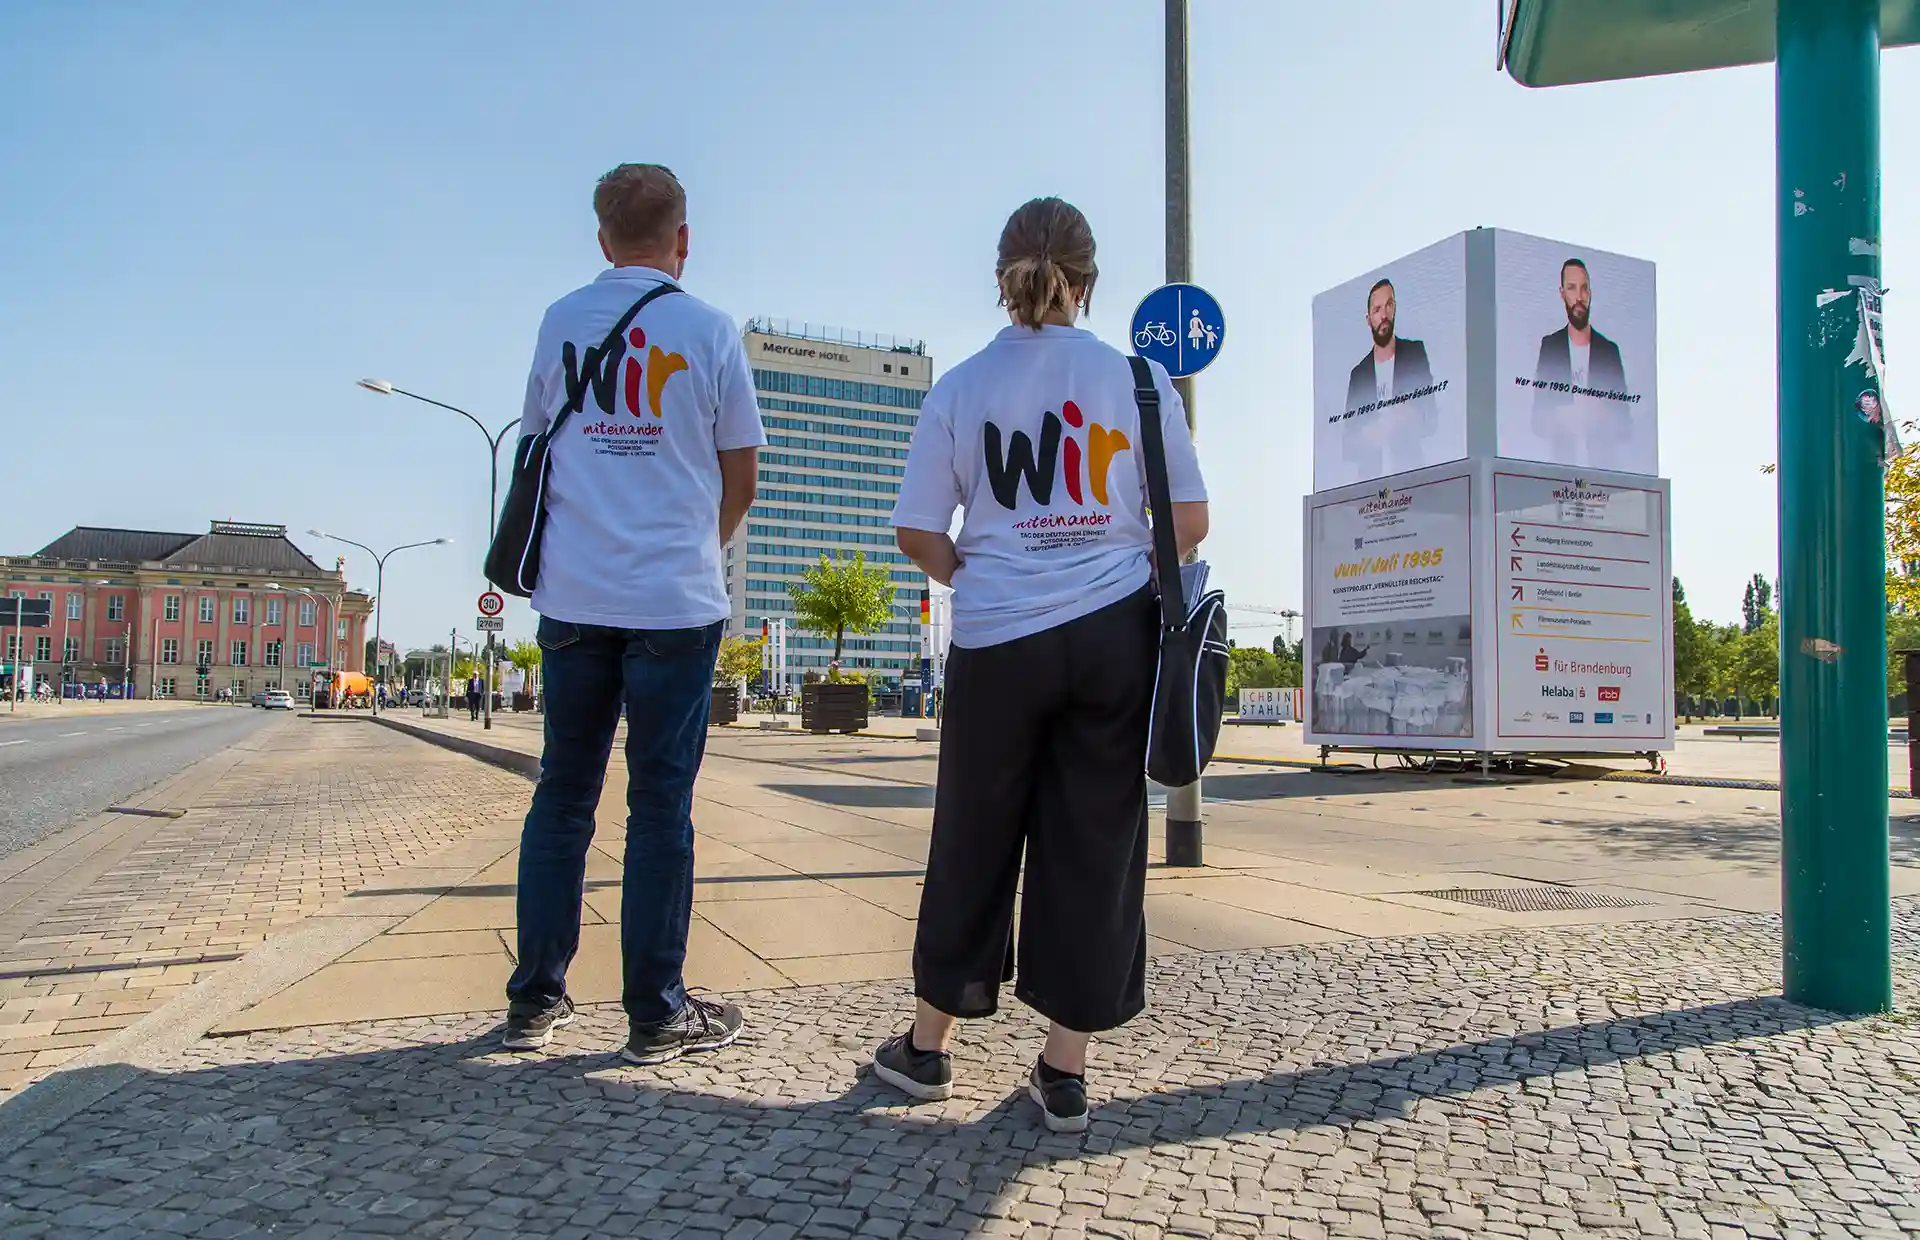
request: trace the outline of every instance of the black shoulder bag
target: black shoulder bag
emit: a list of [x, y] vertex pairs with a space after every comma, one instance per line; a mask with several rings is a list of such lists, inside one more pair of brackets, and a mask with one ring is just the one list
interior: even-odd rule
[[1147, 752], [1147, 775], [1167, 788], [1190, 784], [1199, 778], [1214, 753], [1222, 723], [1229, 658], [1227, 619], [1223, 591], [1206, 591], [1187, 608], [1174, 529], [1159, 397], [1148, 362], [1138, 357], [1130, 357], [1140, 424], [1160, 590], [1162, 621]]
[[551, 445], [570, 415], [582, 409], [590, 389], [602, 408], [612, 408], [614, 386], [627, 346], [626, 331], [643, 307], [662, 295], [681, 291], [676, 284], [662, 283], [649, 290], [618, 320], [602, 345], [587, 347], [582, 363], [576, 368], [574, 346], [570, 341], [562, 347], [567, 399], [543, 432], [523, 436], [517, 445], [508, 490], [484, 565], [485, 577], [503, 592], [530, 598], [538, 578], [542, 540], [546, 523], [545, 490], [551, 467]]

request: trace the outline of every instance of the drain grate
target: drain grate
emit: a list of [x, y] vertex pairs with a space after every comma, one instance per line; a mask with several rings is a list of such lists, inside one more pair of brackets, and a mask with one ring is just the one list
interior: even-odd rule
[[1537, 912], [1603, 908], [1621, 908], [1641, 906], [1647, 903], [1573, 888], [1535, 886], [1491, 889], [1451, 889], [1419, 891], [1410, 894], [1486, 907], [1509, 912]]

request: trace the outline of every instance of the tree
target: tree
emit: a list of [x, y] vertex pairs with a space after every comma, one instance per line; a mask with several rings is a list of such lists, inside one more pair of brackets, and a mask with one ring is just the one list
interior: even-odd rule
[[1232, 649], [1229, 654], [1227, 692], [1234, 695], [1244, 688], [1295, 687], [1295, 682], [1285, 677], [1279, 660], [1271, 651], [1254, 647]]
[[500, 657], [509, 665], [525, 673], [529, 673], [541, 664], [541, 649], [535, 640], [522, 639], [505, 645], [501, 648]]
[[833, 662], [838, 663], [843, 653], [846, 634], [871, 634], [892, 620], [896, 589], [884, 567], [867, 565], [862, 551], [850, 561], [832, 560], [823, 551], [818, 564], [806, 570], [801, 580], [787, 586], [795, 607], [797, 625], [834, 638]]
[[1772, 587], [1764, 575], [1755, 572], [1746, 587], [1742, 605], [1744, 632], [1751, 634], [1757, 630], [1767, 616], [1772, 614]]
[[717, 685], [735, 684], [755, 679], [761, 670], [765, 643], [762, 638], [723, 637], [717, 659], [714, 680]]
[[1711, 625], [1696, 621], [1693, 617], [1681, 582], [1676, 577], [1672, 583], [1674, 647], [1674, 683], [1678, 692], [1688, 697], [1705, 695], [1711, 690], [1712, 672]]
[[1733, 660], [1732, 677], [1736, 693], [1759, 704], [1777, 697], [1780, 678], [1779, 621], [1770, 611], [1761, 616], [1759, 627], [1737, 637]]
[[1885, 472], [1884, 483], [1887, 599], [1891, 609], [1902, 612], [1920, 612], [1920, 447], [1912, 436], [1920, 427], [1911, 421], [1900, 425], [1911, 446], [1889, 462]]

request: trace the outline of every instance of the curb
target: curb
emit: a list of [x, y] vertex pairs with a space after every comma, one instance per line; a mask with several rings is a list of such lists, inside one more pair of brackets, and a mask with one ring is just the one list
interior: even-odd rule
[[[1777, 781], [1753, 780], [1664, 774], [1630, 771], [1612, 771], [1593, 777], [1595, 782], [1628, 782], [1654, 785], [1700, 787], [1779, 793], [1781, 789]], [[1308, 760], [1275, 758], [1248, 757], [1216, 753], [1213, 761], [1314, 771], [1332, 769], [1331, 765]], [[1912, 799], [1915, 794], [1905, 789], [1890, 788], [1887, 795], [1891, 799]], [[1419, 773], [1390, 768], [1377, 771], [1382, 775]]]
[[366, 720], [426, 742], [510, 771], [534, 782], [538, 781], [540, 770], [539, 756], [506, 747], [444, 733], [381, 715], [377, 717], [368, 716]]

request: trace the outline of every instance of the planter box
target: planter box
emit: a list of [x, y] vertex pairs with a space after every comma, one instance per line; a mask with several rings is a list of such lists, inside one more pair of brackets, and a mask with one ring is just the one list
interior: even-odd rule
[[740, 695], [738, 685], [714, 685], [711, 690], [709, 726], [720, 726], [733, 723], [738, 719], [740, 711]]
[[869, 694], [866, 684], [821, 682], [803, 685], [801, 695], [802, 727], [813, 733], [837, 732], [850, 733], [864, 729], [868, 726]]

